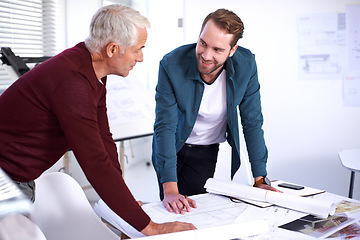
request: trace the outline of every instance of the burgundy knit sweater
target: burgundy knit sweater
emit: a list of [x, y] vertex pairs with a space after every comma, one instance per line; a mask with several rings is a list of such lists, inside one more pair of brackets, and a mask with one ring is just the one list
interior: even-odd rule
[[21, 77], [0, 96], [0, 166], [14, 180], [24, 182], [36, 179], [47, 169], [57, 162], [70, 147], [88, 180], [99, 195], [111, 209], [139, 231], [143, 230], [148, 224], [150, 219], [135, 200], [126, 185], [122, 177], [116, 146], [110, 133], [106, 109], [106, 77], [98, 81], [92, 66], [91, 55], [82, 42], [75, 46], [40, 64]]

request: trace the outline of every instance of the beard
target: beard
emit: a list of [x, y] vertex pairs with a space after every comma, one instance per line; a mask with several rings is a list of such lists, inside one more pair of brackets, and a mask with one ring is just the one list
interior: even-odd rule
[[[197, 61], [198, 69], [202, 77], [207, 76], [211, 77], [212, 74], [217, 75], [218, 71], [223, 67], [226, 60], [223, 62], [219, 63], [216, 61], [215, 60], [207, 61], [204, 60], [201, 55], [198, 55], [197, 57]], [[204, 66], [204, 62], [212, 65], [208, 67]]]

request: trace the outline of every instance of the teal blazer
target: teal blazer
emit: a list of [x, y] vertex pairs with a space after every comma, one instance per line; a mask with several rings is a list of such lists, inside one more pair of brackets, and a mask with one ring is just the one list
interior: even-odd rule
[[[158, 81], [156, 88], [156, 116], [154, 128], [152, 160], [160, 183], [177, 181], [177, 175], [176, 168], [177, 158], [176, 154], [183, 146], [190, 134], [195, 123], [203, 94], [204, 84], [198, 71], [195, 52], [196, 44], [191, 44], [180, 47], [165, 55], [160, 62]], [[232, 178], [240, 165], [240, 151], [238, 119], [236, 107], [239, 107], [241, 120], [253, 176], [267, 176], [266, 167], [268, 154], [264, 139], [264, 134], [262, 129], [263, 119], [260, 98], [260, 87], [258, 79], [256, 62], [253, 54], [248, 50], [239, 46], [233, 56], [225, 62], [226, 76], [227, 122], [227, 140], [232, 148], [231, 176]]]

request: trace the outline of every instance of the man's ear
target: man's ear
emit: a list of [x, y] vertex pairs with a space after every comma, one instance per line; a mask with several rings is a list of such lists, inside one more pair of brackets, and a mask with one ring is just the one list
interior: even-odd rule
[[106, 49], [106, 53], [107, 57], [111, 58], [112, 57], [117, 54], [119, 54], [120, 50], [120, 48], [118, 44], [114, 42], [109, 42], [111, 43], [107, 44]]
[[236, 50], [238, 46], [237, 43], [230, 51], [229, 57], [232, 57]]

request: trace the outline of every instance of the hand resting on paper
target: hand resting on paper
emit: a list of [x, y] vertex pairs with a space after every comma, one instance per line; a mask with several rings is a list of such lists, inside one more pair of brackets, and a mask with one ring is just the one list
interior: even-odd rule
[[[281, 192], [281, 193], [283, 192], [270, 185], [266, 184], [254, 184], [257, 186], [254, 186], [262, 189], [273, 191], [276, 192]], [[254, 179], [255, 183], [260, 179], [263, 177], [257, 177], [255, 178]]]
[[193, 224], [189, 223], [181, 222], [175, 221], [177, 222], [170, 222], [159, 224], [152, 221], [150, 221], [150, 223], [140, 232], [147, 236], [176, 232], [192, 230], [195, 230], [196, 228]]
[[259, 184], [261, 185], [255, 186], [262, 189], [269, 190], [276, 192], [281, 192], [281, 193], [283, 192], [279, 190], [274, 187], [264, 184]]
[[187, 197], [181, 194], [179, 194], [176, 182], [167, 182], [163, 184], [164, 190], [164, 198], [162, 202], [164, 206], [169, 212], [173, 212], [177, 214], [185, 214], [185, 212], [189, 212], [191, 211], [191, 207], [196, 208], [196, 202], [190, 198]]

